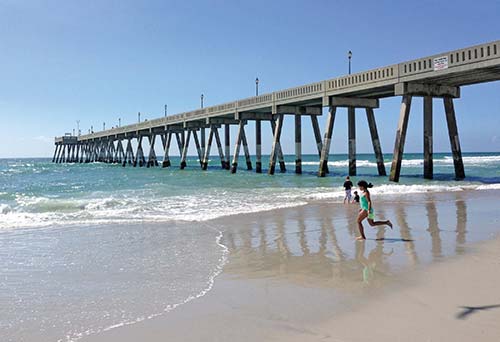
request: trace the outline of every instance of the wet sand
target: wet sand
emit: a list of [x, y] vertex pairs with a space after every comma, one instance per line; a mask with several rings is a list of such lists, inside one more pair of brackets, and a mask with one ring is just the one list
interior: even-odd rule
[[[87, 337], [83, 341], [326, 341], [469, 341], [474, 339], [482, 341], [497, 341], [500, 334], [500, 297], [497, 292], [500, 282], [500, 241], [497, 237], [500, 230], [499, 191], [474, 191], [437, 194], [415, 194], [374, 199], [377, 218], [389, 218], [395, 223], [394, 230], [365, 227], [368, 241], [355, 242], [357, 206], [315, 202], [305, 206], [223, 218], [207, 222], [208, 227], [216, 227], [224, 232], [223, 243], [229, 248], [229, 259], [213, 288], [208, 294], [157, 318]], [[477, 308], [463, 310], [461, 306]]]

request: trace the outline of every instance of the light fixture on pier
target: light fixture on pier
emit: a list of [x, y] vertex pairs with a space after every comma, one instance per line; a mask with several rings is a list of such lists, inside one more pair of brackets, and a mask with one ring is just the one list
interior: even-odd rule
[[77, 125], [77, 135], [80, 136], [80, 127], [79, 129], [80, 120], [78, 120], [76, 121]]
[[105, 129], [105, 122], [103, 122], [103, 132]]
[[164, 107], [164, 114], [166, 118], [167, 116], [167, 107], [168, 109], [167, 104], [165, 104]]
[[258, 89], [259, 83], [259, 78], [257, 77], [255, 81], [256, 85], [256, 96], [260, 95], [259, 94], [259, 87]]
[[352, 52], [350, 49], [348, 52], [348, 61], [349, 65], [348, 70], [349, 76], [351, 73], [351, 66]]
[[202, 110], [204, 106], [203, 100], [204, 102], [204, 96], [205, 95], [201, 94], [201, 106]]
[[119, 118], [118, 121], [118, 127], [121, 127], [121, 118]]
[[140, 119], [141, 116], [141, 114], [139, 111], [138, 114], [138, 123], [142, 122], [141, 121], [141, 117]]

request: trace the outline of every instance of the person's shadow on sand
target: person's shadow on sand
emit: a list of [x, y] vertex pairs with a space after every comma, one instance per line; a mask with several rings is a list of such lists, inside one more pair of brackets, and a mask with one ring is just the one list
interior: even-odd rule
[[500, 308], [500, 304], [495, 304], [497, 305], [478, 306], [474, 307], [466, 306], [461, 306], [462, 310], [462, 311], [457, 314], [455, 318], [463, 320], [468, 318], [468, 316], [478, 311], [484, 311], [496, 308]]

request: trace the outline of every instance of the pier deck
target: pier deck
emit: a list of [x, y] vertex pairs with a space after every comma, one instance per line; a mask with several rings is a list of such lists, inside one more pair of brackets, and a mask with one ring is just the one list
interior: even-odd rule
[[[307, 116], [311, 119], [320, 158], [319, 176], [325, 176], [328, 171], [327, 163], [336, 110], [339, 106], [348, 108], [349, 118], [349, 174], [356, 174], [355, 156], [356, 152], [355, 125], [354, 114], [356, 108], [365, 110], [371, 133], [380, 175], [386, 175], [373, 109], [379, 108], [379, 98], [402, 96], [402, 103], [390, 176], [391, 180], [398, 182], [412, 96], [424, 96], [424, 115], [425, 119], [424, 140], [425, 155], [424, 176], [432, 179], [432, 99], [437, 98], [443, 99], [449, 131], [451, 148], [455, 163], [455, 174], [458, 179], [464, 178], [463, 165], [453, 104], [453, 99], [460, 97], [460, 87], [475, 84], [500, 80], [500, 41], [492, 42], [443, 53], [353, 74], [217, 105], [168, 116], [71, 138], [58, 136], [55, 140], [56, 147], [53, 162], [84, 162], [101, 161], [127, 163], [151, 166], [157, 165], [154, 143], [156, 135], [161, 135], [166, 159], [173, 135], [184, 157], [191, 135], [195, 141], [203, 169], [206, 169], [207, 154], [214, 136], [219, 148], [222, 166], [227, 169], [231, 157], [228, 150], [229, 142], [228, 126], [233, 124], [238, 126], [233, 162], [237, 159], [241, 144], [247, 157], [247, 166], [250, 170], [245, 128], [249, 121], [255, 121], [257, 146], [256, 150], [257, 162], [260, 162], [261, 121], [270, 121], [273, 134], [273, 144], [269, 173], [273, 173], [276, 160], [282, 162], [283, 156], [280, 143], [280, 135], [294, 133], [281, 130], [285, 115], [295, 115], [296, 159], [296, 170], [300, 174], [301, 152], [300, 117]], [[316, 116], [322, 114], [322, 107], [329, 107], [328, 117], [322, 141]], [[225, 154], [222, 149], [218, 129], [225, 124]], [[142, 146], [143, 137], [147, 137], [149, 142], [149, 155], [147, 163]], [[130, 145], [130, 139], [137, 139], [139, 143], [135, 156]], [[205, 128], [210, 129], [209, 142], [206, 147]], [[129, 141], [126, 150], [122, 145], [123, 140]], [[163, 166], [170, 166], [169, 161], [164, 159]], [[197, 133], [198, 129], [201, 136], [201, 145]], [[280, 163], [280, 167], [283, 172], [284, 163]]]

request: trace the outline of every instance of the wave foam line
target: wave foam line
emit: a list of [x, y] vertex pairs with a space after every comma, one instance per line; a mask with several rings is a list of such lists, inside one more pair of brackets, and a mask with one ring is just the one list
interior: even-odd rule
[[[500, 183], [494, 183], [496, 184], [474, 185], [456, 185], [452, 186], [442, 185], [395, 185], [389, 184], [378, 186], [376, 186], [370, 190], [371, 193], [380, 196], [386, 196], [410, 194], [429, 193], [449, 192], [470, 191], [500, 190]], [[334, 200], [338, 199], [343, 200], [345, 193], [341, 188], [337, 191], [333, 191], [313, 194], [307, 196], [308, 199], [315, 200]]]
[[[485, 164], [489, 164], [500, 163], [500, 156], [464, 156], [463, 159], [464, 164], [471, 166], [477, 165], [481, 166]], [[422, 166], [424, 161], [423, 159], [402, 159], [402, 166]], [[439, 165], [453, 165], [453, 158], [450, 156], [445, 156], [441, 159], [434, 159], [434, 164]], [[368, 160], [357, 160], [356, 163], [358, 167], [376, 167], [378, 163]], [[328, 164], [329, 166], [340, 167], [345, 167], [349, 165], [349, 159], [334, 161], [329, 161]], [[306, 165], [319, 166], [319, 161], [302, 161], [302, 165]], [[390, 161], [386, 161], [383, 163], [387, 166], [390, 166], [392, 162]], [[295, 165], [295, 162], [287, 162], [286, 165]]]

